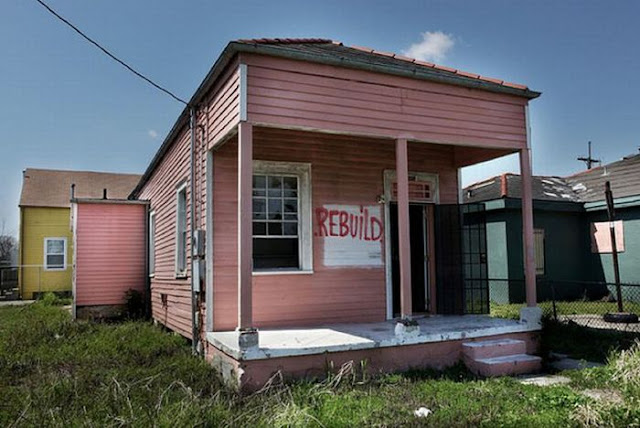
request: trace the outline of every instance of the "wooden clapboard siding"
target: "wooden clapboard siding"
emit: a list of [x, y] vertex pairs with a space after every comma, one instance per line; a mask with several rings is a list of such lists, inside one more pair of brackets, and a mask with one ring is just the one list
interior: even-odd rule
[[234, 61], [219, 81], [215, 84], [206, 100], [204, 109], [206, 117], [201, 121], [206, 127], [208, 139], [207, 148], [211, 148], [228, 134], [232, 130], [236, 127], [239, 121], [240, 107], [240, 73], [237, 61]]
[[[151, 279], [151, 291], [152, 313], [153, 318], [185, 336], [191, 337], [191, 305], [190, 282], [188, 278], [177, 278], [175, 270], [176, 244], [176, 217], [177, 199], [176, 190], [183, 183], [189, 183], [190, 139], [189, 128], [185, 127], [179, 134], [176, 140], [143, 188], [139, 199], [150, 201], [150, 210], [155, 212], [155, 264], [154, 275]], [[190, 188], [187, 184], [187, 229], [190, 224]], [[163, 306], [161, 302], [161, 294], [167, 294], [167, 305]], [[190, 250], [187, 254], [188, 266], [190, 263]], [[186, 240], [189, 249], [190, 240]]]
[[[151, 208], [155, 213], [155, 272], [151, 282], [151, 297], [153, 318], [185, 336], [191, 337], [191, 328], [190, 239], [187, 244], [187, 277], [177, 278], [175, 271], [176, 233], [176, 189], [182, 183], [187, 183], [187, 227], [190, 231], [191, 214], [190, 159], [190, 131], [186, 124], [141, 191], [139, 198], [150, 201]], [[239, 72], [236, 60], [234, 61], [213, 86], [205, 98], [205, 102], [198, 108], [197, 119], [195, 165], [196, 227], [205, 229], [206, 199], [206, 150], [210, 149], [236, 127], [239, 120]], [[167, 305], [163, 306], [161, 300], [162, 293], [166, 295]], [[202, 132], [203, 127], [205, 132], [204, 142]]]
[[[322, 239], [313, 238], [314, 274], [253, 276], [253, 303], [255, 326], [262, 327], [309, 325], [333, 322], [354, 322], [379, 321], [386, 318], [385, 272], [383, 267], [369, 268], [329, 268], [323, 266]], [[264, 160], [312, 163], [312, 209], [329, 204], [370, 205], [376, 204], [378, 195], [383, 194], [383, 170], [395, 168], [394, 142], [390, 141], [267, 128], [254, 128], [254, 160]], [[237, 143], [235, 137], [214, 153], [214, 217], [214, 278], [213, 313], [215, 331], [236, 328], [237, 295]], [[412, 142], [409, 146], [409, 167], [411, 171], [439, 174], [441, 203], [457, 203], [457, 172], [453, 165], [453, 147]]]
[[74, 234], [76, 248], [75, 271], [75, 302], [77, 306], [106, 305], [117, 305], [125, 303], [125, 293], [131, 288], [144, 294], [145, 284], [145, 256], [146, 242], [145, 229], [146, 215], [145, 204], [86, 203], [77, 203]]
[[257, 124], [332, 131], [360, 135], [395, 138], [401, 136], [416, 140], [436, 143], [501, 148], [522, 148], [526, 145], [525, 116], [526, 99], [510, 95], [500, 94], [474, 89], [370, 72], [243, 53], [241, 62], [248, 64], [248, 120]]

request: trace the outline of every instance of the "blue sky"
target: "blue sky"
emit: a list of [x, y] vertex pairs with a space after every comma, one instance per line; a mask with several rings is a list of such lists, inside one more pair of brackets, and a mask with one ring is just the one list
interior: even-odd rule
[[[149, 0], [132, 2], [49, 0], [49, 5], [122, 58], [184, 98], [189, 98], [227, 42], [232, 39], [258, 37], [324, 37], [387, 51], [404, 52], [427, 37], [429, 45], [411, 52], [436, 57], [441, 64], [528, 85], [544, 94], [530, 105], [535, 174], [564, 175], [584, 168], [575, 158], [586, 153], [586, 141], [593, 140], [595, 155], [608, 162], [637, 151], [640, 144], [640, 84], [640, 56], [637, 47], [640, 37], [640, 2], [570, 1], [368, 1], [253, 1], [229, 2]], [[134, 77], [58, 22], [33, 0], [7, 0], [0, 17], [0, 217], [15, 234], [18, 226], [18, 201], [23, 168], [33, 167], [142, 173], [183, 106]], [[507, 171], [518, 171], [517, 158], [509, 157], [464, 172], [465, 183]]]

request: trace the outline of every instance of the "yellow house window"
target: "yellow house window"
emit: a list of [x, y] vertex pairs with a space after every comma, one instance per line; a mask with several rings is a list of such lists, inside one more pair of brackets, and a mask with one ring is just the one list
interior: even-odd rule
[[66, 238], [44, 238], [44, 245], [45, 252], [44, 265], [45, 270], [66, 270], [66, 245], [67, 243]]

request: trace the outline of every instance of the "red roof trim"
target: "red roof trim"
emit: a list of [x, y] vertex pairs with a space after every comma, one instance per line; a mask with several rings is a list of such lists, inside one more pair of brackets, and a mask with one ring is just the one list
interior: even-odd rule
[[[477, 79], [516, 89], [527, 90], [528, 86], [520, 84], [509, 82], [494, 78], [488, 77], [465, 71], [412, 58], [390, 52], [376, 50], [366, 47], [354, 45], [345, 47], [373, 54], [389, 57], [408, 62], [418, 65], [445, 71], [469, 78], [473, 79]], [[260, 39], [241, 39], [237, 42], [252, 44], [326, 44], [330, 43], [342, 46], [345, 46], [340, 42], [334, 41], [330, 39], [316, 38], [264, 38]]]

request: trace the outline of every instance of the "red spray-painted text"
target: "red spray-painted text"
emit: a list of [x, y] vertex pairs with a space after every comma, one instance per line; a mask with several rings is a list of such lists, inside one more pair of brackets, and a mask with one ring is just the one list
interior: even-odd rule
[[367, 241], [381, 241], [383, 233], [383, 223], [377, 216], [370, 214], [369, 209], [360, 205], [359, 213], [350, 212], [345, 210], [335, 209], [328, 209], [324, 207], [320, 207], [315, 209], [316, 219], [316, 227], [315, 236], [324, 237], [336, 237]]

